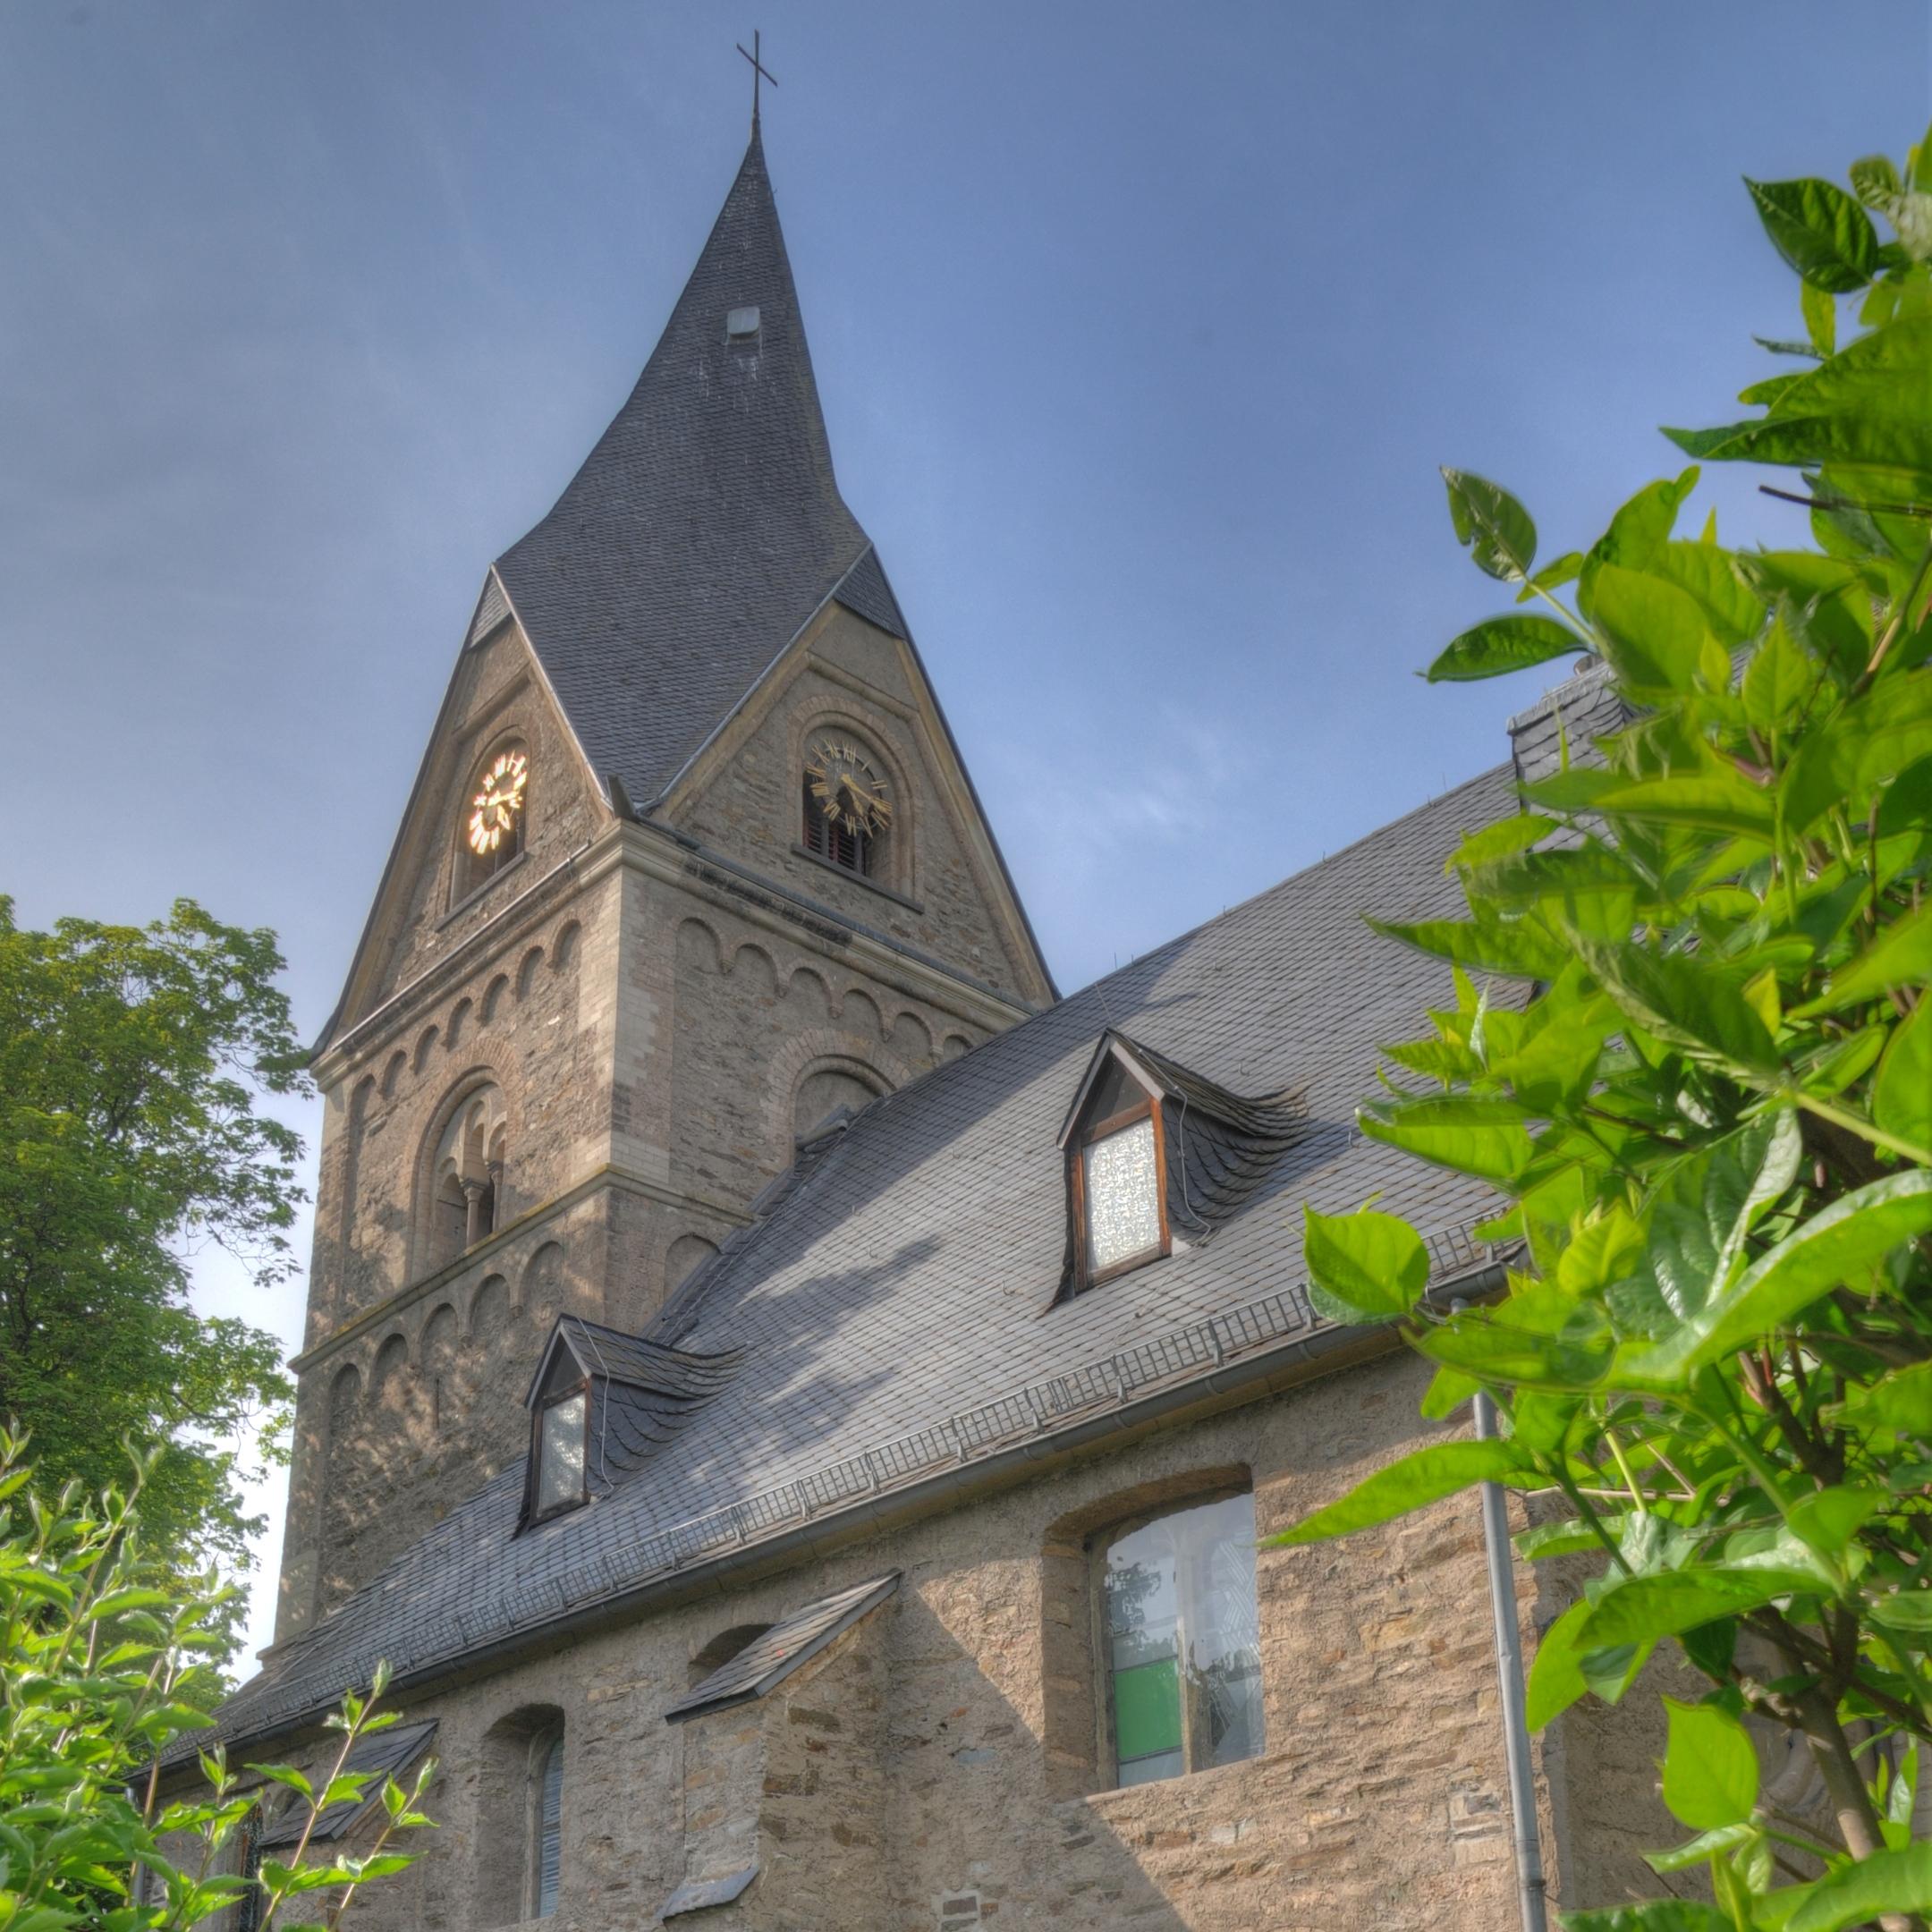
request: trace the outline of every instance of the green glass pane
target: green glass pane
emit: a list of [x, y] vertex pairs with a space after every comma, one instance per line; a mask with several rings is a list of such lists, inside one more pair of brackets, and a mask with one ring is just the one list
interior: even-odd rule
[[1175, 1661], [1170, 1658], [1117, 1672], [1114, 1679], [1117, 1758], [1123, 1762], [1180, 1749], [1182, 1735], [1178, 1675]]

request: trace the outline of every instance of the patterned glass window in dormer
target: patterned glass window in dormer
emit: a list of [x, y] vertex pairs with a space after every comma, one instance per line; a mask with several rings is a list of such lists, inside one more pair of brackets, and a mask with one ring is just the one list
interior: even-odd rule
[[538, 1465], [532, 1514], [537, 1519], [581, 1502], [585, 1493], [587, 1393], [580, 1388], [551, 1402], [539, 1412], [537, 1445]]
[[1129, 1125], [1089, 1141], [1083, 1148], [1086, 1250], [1089, 1269], [1097, 1275], [1159, 1250], [1162, 1241], [1159, 1166], [1153, 1119], [1145, 1116]]

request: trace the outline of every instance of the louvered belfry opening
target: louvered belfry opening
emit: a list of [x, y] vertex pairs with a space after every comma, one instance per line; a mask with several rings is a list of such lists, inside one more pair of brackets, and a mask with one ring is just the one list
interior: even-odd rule
[[822, 809], [809, 778], [803, 784], [803, 843], [810, 852], [842, 869], [867, 877], [872, 876], [877, 841], [872, 835], [853, 829], [842, 820], [831, 818]]

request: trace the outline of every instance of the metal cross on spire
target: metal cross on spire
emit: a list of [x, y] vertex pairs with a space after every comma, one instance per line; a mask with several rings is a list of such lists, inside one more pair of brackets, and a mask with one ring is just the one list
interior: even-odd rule
[[754, 132], [758, 130], [759, 123], [759, 90], [761, 81], [768, 81], [775, 88], [778, 84], [775, 77], [762, 66], [760, 56], [761, 35], [755, 30], [753, 47], [750, 52], [738, 43], [736, 50], [751, 64], [754, 73], [754, 99], [752, 123]]

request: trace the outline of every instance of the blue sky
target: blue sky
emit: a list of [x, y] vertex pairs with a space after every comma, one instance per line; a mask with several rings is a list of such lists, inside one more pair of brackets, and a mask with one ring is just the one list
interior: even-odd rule
[[[1899, 156], [1932, 115], [1932, 9], [1922, 0], [1614, 4], [899, 4], [760, 0], [756, 15], [692, 4], [199, 0], [24, 0], [0, 14], [0, 678], [14, 838], [1, 881], [25, 919], [155, 916], [176, 893], [281, 933], [305, 1032], [332, 1006], [486, 565], [544, 512], [634, 380], [729, 184], [745, 139], [750, 76], [733, 43], [765, 32], [767, 146], [844, 494], [880, 547], [1057, 976], [1071, 988], [1502, 757], [1504, 718], [1551, 679], [1432, 690], [1413, 674], [1457, 629], [1503, 605], [1451, 538], [1436, 465], [1475, 468], [1525, 496], [1552, 554], [1590, 539], [1625, 494], [1675, 465], [1655, 425], [1724, 420], [1735, 390], [1772, 367], [1748, 338], [1798, 333], [1795, 285], [1763, 241], [1738, 179], [1830, 172], [1877, 148]], [[1740, 473], [1704, 490], [1733, 538], [1800, 534]], [[295, 1338], [300, 1290], [269, 1302], [210, 1263], [201, 1294]]]

